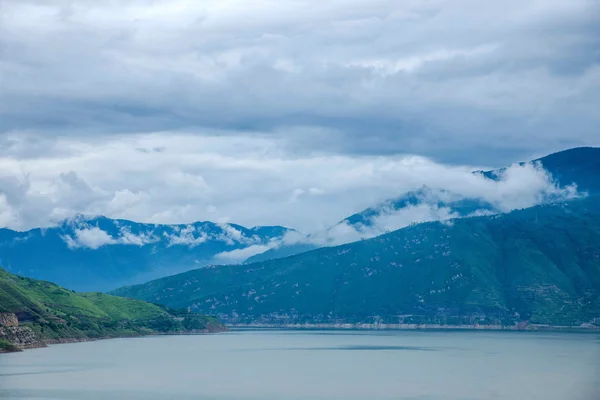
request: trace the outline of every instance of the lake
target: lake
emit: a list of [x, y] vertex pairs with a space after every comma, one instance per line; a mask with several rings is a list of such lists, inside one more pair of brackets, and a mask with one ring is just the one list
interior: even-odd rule
[[589, 334], [570, 334], [514, 332], [335, 331], [256, 330], [197, 336], [161, 336], [56, 345], [17, 353], [0, 355], [0, 398], [17, 399], [74, 399], [78, 400], [133, 399], [212, 399], [216, 400], [353, 399], [460, 400], [478, 399], [569, 400], [600, 400], [600, 336]]

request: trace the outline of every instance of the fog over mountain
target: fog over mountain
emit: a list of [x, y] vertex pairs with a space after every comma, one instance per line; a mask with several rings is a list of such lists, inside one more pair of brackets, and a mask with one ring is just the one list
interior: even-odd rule
[[346, 218], [324, 230], [305, 235], [296, 231], [286, 233], [282, 240], [277, 240], [270, 243], [271, 248], [265, 252], [248, 258], [247, 263], [288, 256], [324, 246], [338, 245], [377, 236], [415, 223], [456, 218], [498, 214], [535, 205], [580, 198], [600, 193], [600, 182], [597, 178], [600, 174], [600, 148], [587, 147], [566, 150], [529, 162], [515, 163], [509, 167], [491, 171], [478, 171], [465, 175], [463, 181], [449, 182], [440, 187], [430, 187], [426, 185], [418, 189], [376, 204]]
[[[599, 35], [600, 7], [594, 0], [481, 2], [469, 0], [423, 2], [410, 0], [241, 2], [237, 1], [127, 0], [117, 2], [6, 0], [0, 1], [0, 228], [8, 229], [0, 259], [10, 271], [44, 270], [44, 266], [11, 262], [33, 250], [26, 246], [15, 253], [13, 240], [49, 232], [64, 255], [105, 254], [103, 261], [115, 267], [139, 250], [148, 258], [157, 242], [169, 256], [176, 249], [187, 249], [186, 257], [166, 258], [173, 266], [236, 263], [291, 244], [295, 251], [356, 241], [424, 221], [505, 212], [555, 200], [568, 200], [586, 195], [582, 184], [595, 177], [582, 175], [563, 180], [548, 166], [523, 162], [568, 149], [600, 145], [598, 106], [600, 99]], [[208, 252], [199, 250], [225, 227], [275, 227], [282, 231], [228, 245], [227, 240]], [[116, 220], [132, 221], [145, 229], [126, 231]], [[147, 263], [140, 270], [154, 273], [164, 265]], [[209, 221], [215, 232], [198, 228], [199, 221]], [[173, 244], [175, 232], [190, 243]], [[496, 176], [472, 172], [498, 170]], [[66, 229], [65, 220], [82, 224]], [[157, 234], [155, 224], [167, 227]]]
[[0, 0], [0, 353], [26, 351], [0, 357], [0, 398], [131, 399], [443, 399], [600, 400], [600, 389], [600, 4], [597, 0]]
[[165, 0], [151, 1], [127, 0], [118, 2], [5, 0], [0, 3], [0, 99], [0, 225], [21, 230], [50, 225], [79, 213], [153, 223], [230, 222], [246, 226], [283, 225], [308, 233], [325, 230], [350, 215], [423, 186], [454, 192], [484, 194], [507, 209], [529, 204], [548, 184], [544, 175], [531, 170], [509, 175], [498, 186], [469, 175], [472, 170], [490, 170], [577, 146], [598, 146], [600, 68], [598, 58], [600, 13], [598, 3], [590, 0], [558, 1], [460, 2], [403, 0], [258, 2]]
[[[517, 164], [492, 172], [468, 172], [419, 159], [417, 169], [437, 171], [424, 176], [423, 181], [429, 184], [386, 201], [374, 204], [362, 211], [339, 220], [328, 228], [307, 234], [280, 226], [259, 226], [251, 228], [229, 223], [199, 222], [180, 224], [141, 223], [123, 219], [77, 215], [52, 226], [22, 231], [0, 228], [0, 263], [11, 272], [56, 282], [67, 287], [82, 290], [107, 290], [128, 284], [134, 284], [211, 264], [235, 264], [283, 257], [320, 247], [337, 245], [374, 237], [416, 223], [435, 220], [445, 221], [454, 218], [497, 214], [541, 204], [572, 200], [600, 193], [600, 184], [595, 178], [600, 171], [600, 148], [577, 148], [550, 155], [537, 161]], [[306, 210], [305, 220], [322, 215], [322, 209]], [[100, 195], [89, 207], [105, 207]], [[297, 198], [291, 202], [290, 210], [301, 201]], [[122, 211], [139, 209], [133, 204]], [[61, 174], [63, 182], [70, 179]], [[407, 173], [400, 168], [397, 173]]]
[[[285, 151], [272, 139], [253, 139], [241, 137], [163, 136], [144, 135], [119, 137], [106, 142], [91, 143], [85, 139], [62, 138], [49, 148], [46, 155], [17, 158], [17, 152], [0, 160], [0, 225], [19, 230], [47, 226], [80, 213], [93, 216], [98, 215], [151, 223], [187, 223], [200, 220], [238, 223], [246, 226], [265, 225], [283, 225], [308, 233], [324, 230], [348, 216], [380, 202], [426, 186], [436, 191], [443, 190], [466, 197], [480, 197], [506, 210], [533, 205], [545, 193], [570, 193], [568, 188], [557, 188], [544, 170], [533, 165], [516, 165], [503, 172], [499, 180], [493, 181], [472, 173], [476, 166], [458, 166], [442, 164], [420, 156], [358, 157], [347, 155], [327, 155], [297, 156]], [[25, 146], [24, 139], [15, 139], [14, 146]]]
[[71, 289], [90, 291], [109, 290], [125, 284], [138, 283], [213, 263], [231, 263], [271, 248], [271, 242], [279, 242], [289, 230], [279, 226], [268, 226], [248, 228], [239, 225], [223, 223], [219, 224], [208, 221], [185, 224], [146, 224], [125, 220], [116, 220], [103, 217], [89, 218], [79, 215], [50, 228], [38, 228], [23, 232], [0, 228], [0, 264], [9, 271], [31, 277], [57, 282]]

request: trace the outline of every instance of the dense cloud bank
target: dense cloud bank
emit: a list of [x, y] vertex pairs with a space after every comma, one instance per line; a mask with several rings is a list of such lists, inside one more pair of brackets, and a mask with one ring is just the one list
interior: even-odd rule
[[[600, 7], [597, 1], [421, 1], [399, 0], [253, 1], [125, 0], [120, 2], [5, 0], [0, 2], [0, 98], [0, 225], [20, 230], [52, 224], [79, 213], [157, 223], [187, 223], [198, 220], [258, 225], [285, 225], [309, 234], [318, 244], [335, 244], [396, 229], [416, 221], [452, 218], [452, 210], [435, 206], [435, 199], [398, 211], [385, 209], [371, 226], [359, 228], [338, 222], [350, 214], [427, 185], [433, 196], [479, 197], [503, 211], [534, 205], [543, 197], [569, 198], [576, 195], [576, 188], [557, 188], [545, 172], [535, 165], [513, 166], [495, 183], [470, 172], [481, 167], [500, 167], [578, 145], [599, 145], [600, 63], [598, 56]], [[90, 226], [70, 236], [70, 247], [145, 243], [154, 238], [112, 237]], [[249, 243], [248, 248], [220, 257], [225, 261], [244, 257], [276, 244]], [[304, 240], [302, 235], [290, 234], [290, 242]]]
[[[499, 165], [580, 145], [598, 145], [600, 70], [598, 52], [600, 45], [600, 4], [593, 0], [428, 1], [398, 0], [255, 1], [127, 0], [116, 2], [43, 0], [4, 0], [1, 4], [0, 38], [3, 106], [0, 111], [0, 132], [88, 135], [184, 130], [203, 135], [216, 128], [223, 134], [279, 137], [293, 153], [312, 152], [315, 148], [345, 154], [387, 155], [401, 153], [421, 154], [444, 162]], [[42, 142], [25, 150], [27, 154], [45, 151]]]
[[[476, 167], [444, 165], [423, 157], [409, 155], [392, 157], [319, 154], [301, 156], [292, 154], [278, 141], [270, 137], [174, 135], [159, 134], [115, 136], [103, 141], [83, 140], [65, 137], [46, 143], [46, 153], [25, 158], [8, 155], [0, 158], [0, 225], [18, 229], [47, 226], [80, 213], [156, 223], [187, 223], [199, 220], [239, 223], [246, 226], [265, 225], [284, 225], [307, 233], [325, 230], [349, 215], [387, 199], [426, 186], [431, 188], [430, 199], [424, 199], [426, 203], [463, 197], [484, 199], [502, 211], [531, 206], [549, 195], [561, 198], [574, 197], [577, 188], [559, 188], [538, 164], [512, 165], [495, 182], [471, 171]], [[400, 213], [384, 212], [378, 224], [383, 232], [415, 221], [451, 217], [447, 210], [412, 206]], [[15, 137], [13, 141], [16, 151], [34, 139]]]

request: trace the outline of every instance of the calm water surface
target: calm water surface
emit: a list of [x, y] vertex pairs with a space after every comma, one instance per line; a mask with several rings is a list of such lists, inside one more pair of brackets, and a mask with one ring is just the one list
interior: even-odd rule
[[307, 331], [241, 331], [215, 335], [195, 336], [163, 336], [58, 345], [12, 354], [0, 355], [0, 398], [17, 399], [103, 399], [213, 399], [217, 400], [352, 399], [463, 400], [478, 399], [569, 400], [600, 400], [600, 339], [599, 335], [473, 332]]

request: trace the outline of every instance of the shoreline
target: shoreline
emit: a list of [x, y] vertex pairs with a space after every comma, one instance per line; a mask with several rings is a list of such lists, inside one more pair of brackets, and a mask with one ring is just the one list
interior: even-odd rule
[[562, 326], [552, 326], [531, 324], [525, 327], [519, 326], [485, 325], [465, 325], [409, 324], [377, 324], [357, 323], [353, 324], [347, 323], [281, 324], [250, 323], [252, 324], [231, 324], [225, 325], [225, 329], [209, 329], [173, 332], [156, 332], [145, 334], [108, 336], [102, 337], [43, 339], [34, 345], [18, 346], [16, 350], [4, 351], [0, 348], [0, 354], [16, 353], [24, 350], [48, 347], [50, 345], [76, 343], [88, 342], [111, 339], [132, 338], [155, 336], [169, 336], [202, 335], [226, 332], [232, 329], [261, 329], [284, 330], [329, 330], [348, 331], [352, 330], [373, 331], [444, 331], [448, 332], [457, 331], [534, 332], [600, 334], [600, 327]]
[[359, 330], [372, 331], [384, 330], [413, 331], [417, 330], [424, 331], [500, 331], [523, 332], [553, 332], [576, 333], [600, 333], [600, 327], [562, 326], [554, 326], [530, 324], [526, 326], [480, 325], [452, 325], [430, 324], [379, 324], [357, 323], [353, 324], [347, 323], [313, 323], [279, 324], [257, 323], [252, 323], [248, 324], [226, 324], [227, 327], [235, 329], [282, 329], [317, 330], [321, 329], [330, 330]]
[[0, 354], [5, 354], [22, 352], [24, 350], [43, 348], [53, 345], [63, 344], [88, 342], [112, 339], [133, 338], [137, 338], [153, 336], [169, 336], [192, 335], [201, 335], [219, 333], [228, 331], [227, 326], [225, 329], [217, 330], [211, 329], [195, 330], [176, 332], [154, 332], [146, 334], [122, 335], [98, 337], [76, 338], [43, 339], [36, 343], [31, 345], [21, 346], [15, 345], [16, 350], [9, 350], [7, 351], [0, 349]]

